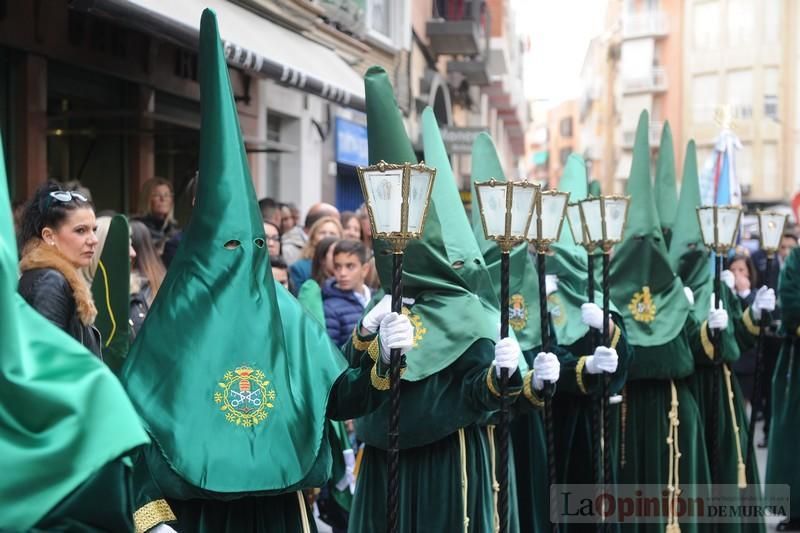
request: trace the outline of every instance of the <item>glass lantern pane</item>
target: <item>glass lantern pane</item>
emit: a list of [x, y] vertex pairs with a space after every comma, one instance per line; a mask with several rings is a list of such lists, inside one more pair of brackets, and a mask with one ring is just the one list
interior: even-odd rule
[[606, 229], [606, 240], [613, 242], [618, 242], [622, 240], [628, 204], [628, 198], [605, 198], [604, 202]]
[[572, 237], [575, 243], [580, 244], [584, 243], [584, 230], [580, 210], [580, 205], [576, 203], [567, 205], [567, 217]]
[[559, 236], [565, 209], [568, 198], [568, 195], [560, 193], [542, 193], [542, 238], [549, 240], [557, 240]]
[[499, 183], [494, 186], [487, 184], [483, 184], [475, 185], [479, 199], [481, 211], [481, 216], [483, 220], [487, 238], [494, 238], [503, 237], [505, 233], [506, 199], [506, 188], [505, 183]]
[[401, 232], [402, 186], [403, 169], [391, 169], [384, 172], [375, 170], [363, 172], [368, 195], [367, 201], [373, 215], [376, 233]]
[[601, 202], [599, 198], [593, 198], [580, 202], [580, 206], [583, 214], [583, 219], [588, 233], [588, 237], [591, 242], [597, 243], [601, 243], [603, 239], [602, 224]]
[[424, 222], [423, 218], [428, 204], [433, 176], [432, 172], [419, 169], [412, 168], [410, 172], [408, 223], [408, 231], [412, 233], [419, 233]]
[[772, 212], [767, 212], [763, 213], [759, 213], [759, 231], [761, 238], [762, 248], [770, 250], [776, 250], [780, 247], [780, 243], [784, 228], [786, 215]]
[[724, 207], [720, 206], [718, 209], [717, 220], [719, 244], [729, 245], [733, 245], [738, 229], [739, 217], [740, 209], [733, 207]]
[[531, 214], [536, 193], [536, 187], [520, 187], [513, 187], [511, 227], [511, 237], [515, 238], [524, 239], [528, 229], [527, 225]]
[[714, 220], [714, 210], [713, 206], [704, 206], [699, 208], [698, 209], [698, 214], [699, 222], [704, 244], [709, 248], [713, 248], [715, 245]]

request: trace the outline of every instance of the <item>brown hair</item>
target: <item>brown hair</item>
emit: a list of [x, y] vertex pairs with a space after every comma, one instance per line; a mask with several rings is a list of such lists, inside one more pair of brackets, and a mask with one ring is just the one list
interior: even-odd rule
[[131, 245], [136, 253], [135, 264], [135, 270], [148, 281], [151, 291], [148, 305], [152, 304], [153, 299], [157, 293], [163, 281], [166, 274], [166, 270], [153, 244], [148, 228], [142, 222], [136, 221], [130, 221]]
[[758, 280], [758, 276], [757, 271], [753, 262], [750, 256], [748, 255], [738, 253], [732, 257], [728, 263], [728, 268], [735, 262], [740, 260], [744, 262], [749, 275], [750, 285], [753, 288], [757, 287]]
[[332, 237], [326, 237], [319, 242], [315, 249], [314, 255], [312, 259], [311, 272], [311, 278], [315, 280], [321, 288], [329, 275], [325, 271], [325, 263], [329, 249], [334, 246], [339, 242], [339, 239]]

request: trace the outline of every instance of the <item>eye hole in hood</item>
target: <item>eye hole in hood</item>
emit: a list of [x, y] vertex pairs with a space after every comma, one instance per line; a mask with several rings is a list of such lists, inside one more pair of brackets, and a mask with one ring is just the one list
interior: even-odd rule
[[232, 250], [237, 249], [240, 245], [241, 247], [241, 242], [237, 240], [229, 240], [224, 244], [224, 248], [228, 250]]
[[263, 248], [265, 244], [265, 240], [260, 238], [256, 238], [254, 241], [255, 245], [259, 248]]

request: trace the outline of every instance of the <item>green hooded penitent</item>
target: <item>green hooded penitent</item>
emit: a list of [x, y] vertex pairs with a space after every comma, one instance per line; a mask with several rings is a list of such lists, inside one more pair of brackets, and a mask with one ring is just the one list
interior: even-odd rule
[[656, 165], [655, 186], [655, 196], [658, 217], [668, 248], [673, 234], [672, 229], [675, 224], [678, 204], [678, 197], [676, 181], [675, 159], [672, 134], [669, 122], [665, 122], [661, 135], [660, 146]]
[[[401, 382], [400, 443], [400, 531], [461, 531], [467, 518], [473, 531], [490, 531], [494, 522], [489, 429], [482, 426], [499, 407], [498, 384], [492, 364], [499, 317], [492, 284], [460, 198], [436, 121], [430, 108], [422, 116], [426, 163], [438, 170], [422, 239], [409, 243], [404, 257], [403, 296], [416, 299], [408, 314], [415, 329], [415, 346], [407, 353], [407, 370]], [[388, 405], [384, 405], [375, 412], [357, 420], [358, 437], [366, 443], [350, 518], [350, 531], [382, 531], [386, 530], [387, 449]], [[365, 78], [370, 163], [416, 161], [385, 71], [375, 66], [367, 71]], [[383, 255], [388, 243], [375, 242], [376, 261], [385, 292], [391, 288], [391, 255]], [[520, 372], [515, 372], [510, 381], [511, 394], [519, 394], [521, 386]]]
[[[59, 529], [69, 523], [73, 527], [101, 527], [113, 531], [131, 525], [129, 473], [118, 459], [148, 440], [135, 412], [118, 381], [105, 365], [74, 339], [30, 307], [17, 292], [17, 251], [2, 150], [0, 141], [0, 467], [0, 529], [18, 531], [36, 526], [46, 530]], [[104, 513], [91, 513], [92, 502], [104, 501]]]
[[318, 322], [310, 317], [287, 291], [277, 291], [272, 276], [260, 211], [252, 184], [227, 69], [213, 11], [204, 10], [200, 30], [200, 68], [201, 120], [199, 179], [194, 212], [175, 257], [123, 368], [122, 380], [156, 444], [147, 455], [148, 465], [165, 496], [183, 501], [189, 498], [228, 499], [235, 495], [284, 493], [299, 487], [320, 486], [327, 480], [331, 456], [324, 432], [329, 392], [346, 365]]
[[[620, 458], [620, 482], [668, 486], [671, 479], [678, 479], [685, 497], [698, 497], [697, 485], [709, 482], [709, 472], [701, 418], [696, 401], [684, 379], [693, 372], [694, 362], [685, 327], [690, 320], [689, 305], [680, 280], [673, 272], [668, 259], [651, 187], [648, 138], [649, 121], [647, 111], [642, 111], [637, 129], [631, 171], [628, 182], [628, 192], [631, 197], [625, 236], [612, 259], [611, 272], [611, 297], [622, 313], [629, 343], [634, 347], [635, 355], [629, 369], [624, 398], [627, 414], [622, 430], [625, 446]], [[622, 530], [661, 531], [671, 520], [623, 525]], [[696, 531], [696, 524], [686, 523], [676, 516], [682, 531]]]
[[130, 260], [129, 256], [130, 240], [130, 232], [127, 220], [124, 215], [117, 214], [111, 220], [92, 284], [92, 296], [98, 311], [94, 326], [100, 331], [103, 344], [103, 359], [115, 373], [119, 372], [129, 349], [130, 331], [128, 316], [130, 309]]
[[[508, 307], [510, 315], [509, 324], [523, 351], [531, 350], [541, 344], [541, 330], [537, 273], [529, 255], [527, 241], [510, 251], [510, 274]], [[473, 233], [481, 251], [493, 285], [494, 297], [492, 302], [498, 302], [500, 293], [501, 251], [497, 243], [486, 239], [480, 216], [474, 184], [494, 179], [500, 182], [505, 182], [504, 173], [491, 137], [484, 132], [477, 136], [472, 148], [472, 207], [471, 212]]]

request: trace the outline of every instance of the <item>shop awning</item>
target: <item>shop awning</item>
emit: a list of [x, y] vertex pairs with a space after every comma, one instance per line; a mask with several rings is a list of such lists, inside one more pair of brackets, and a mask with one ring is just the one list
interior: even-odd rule
[[232, 65], [347, 107], [365, 111], [363, 80], [360, 75], [333, 50], [225, 0], [73, 0], [70, 4], [72, 8], [113, 19], [120, 23], [191, 48], [197, 48], [201, 13], [205, 6], [216, 11], [227, 60]]

